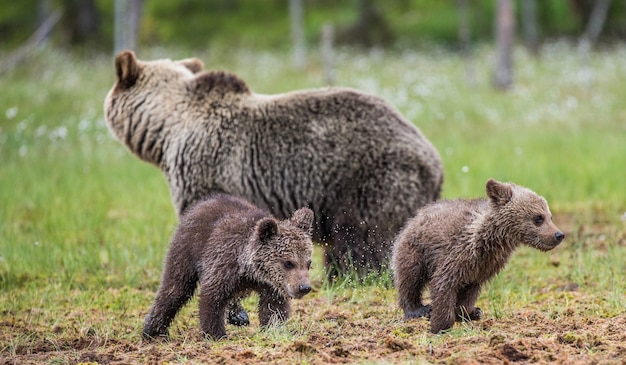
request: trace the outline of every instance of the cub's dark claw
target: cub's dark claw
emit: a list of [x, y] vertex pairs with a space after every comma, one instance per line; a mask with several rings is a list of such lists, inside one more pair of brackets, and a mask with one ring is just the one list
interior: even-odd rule
[[246, 311], [242, 310], [243, 311], [235, 312], [229, 312], [228, 315], [228, 323], [233, 325], [240, 326], [246, 326], [250, 325], [249, 318]]

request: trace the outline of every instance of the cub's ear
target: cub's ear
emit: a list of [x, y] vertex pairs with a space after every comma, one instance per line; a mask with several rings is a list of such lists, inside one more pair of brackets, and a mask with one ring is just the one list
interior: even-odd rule
[[312, 227], [314, 216], [314, 214], [312, 210], [308, 208], [303, 208], [296, 210], [290, 220], [295, 226], [305, 231], [310, 235], [312, 234]]
[[497, 181], [493, 179], [489, 179], [486, 183], [486, 192], [492, 203], [498, 206], [502, 206], [506, 204], [511, 200], [513, 193], [513, 189], [511, 184], [503, 183]]
[[200, 59], [196, 58], [186, 58], [188, 59], [183, 59], [179, 61], [178, 62], [187, 68], [195, 74], [203, 70], [204, 69], [204, 65], [202, 61]]
[[126, 50], [121, 52], [116, 56], [115, 60], [115, 64], [118, 81], [121, 84], [125, 87], [128, 88], [132, 87], [136, 82], [139, 76], [140, 72], [140, 68], [134, 53], [130, 50]]
[[266, 243], [273, 237], [278, 233], [278, 225], [276, 219], [269, 217], [267, 217], [262, 219], [257, 223], [255, 231], [260, 243], [262, 244]]

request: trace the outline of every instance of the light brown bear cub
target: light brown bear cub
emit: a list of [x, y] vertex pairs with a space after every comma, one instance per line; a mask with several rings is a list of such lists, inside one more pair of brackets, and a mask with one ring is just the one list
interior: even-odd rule
[[[408, 222], [395, 240], [392, 257], [392, 265], [399, 303], [407, 319], [430, 315], [431, 332], [436, 333], [451, 328], [456, 320], [468, 319], [473, 320], [480, 319], [482, 312], [475, 305], [482, 285], [497, 274], [505, 265], [513, 251], [522, 243], [543, 251], [552, 250], [566, 237], [552, 222], [552, 215], [545, 199], [527, 188], [510, 183], [502, 183], [489, 178], [486, 184], [487, 199], [442, 201], [430, 204], [418, 211], [417, 215]], [[432, 305], [423, 305], [422, 292], [428, 283]]]
[[302, 297], [310, 291], [309, 272], [313, 247], [311, 237], [313, 213], [309, 208], [298, 209], [288, 220], [279, 221], [265, 211], [239, 198], [223, 194], [216, 194], [190, 208], [183, 216], [171, 241], [157, 295], [143, 326], [143, 337], [147, 339], [167, 335], [168, 328], [177, 313], [192, 296], [199, 282], [200, 287], [199, 302], [200, 330], [207, 336], [214, 339], [225, 337], [225, 310], [230, 301], [244, 297], [251, 291], [259, 292], [259, 317], [261, 326], [266, 326], [284, 321], [289, 317], [290, 311], [289, 299]]

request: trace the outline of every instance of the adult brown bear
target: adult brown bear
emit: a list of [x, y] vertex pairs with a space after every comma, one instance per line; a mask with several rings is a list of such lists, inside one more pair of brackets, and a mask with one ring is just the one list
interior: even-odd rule
[[379, 269], [388, 263], [393, 238], [418, 208], [438, 198], [443, 181], [442, 164], [438, 152], [426, 138], [392, 106], [377, 97], [346, 88], [328, 88], [299, 91], [276, 95], [255, 94], [238, 76], [222, 72], [203, 72], [203, 63], [199, 59], [139, 61], [131, 51], [122, 51], [115, 59], [117, 80], [107, 96], [104, 106], [107, 124], [114, 135], [141, 159], [159, 167], [167, 177], [173, 202], [179, 216], [189, 207], [212, 193], [221, 192], [241, 197], [268, 210], [279, 219], [285, 219], [300, 207], [308, 207], [315, 213], [313, 240], [324, 244], [325, 258], [331, 276], [354, 267], [358, 273]]

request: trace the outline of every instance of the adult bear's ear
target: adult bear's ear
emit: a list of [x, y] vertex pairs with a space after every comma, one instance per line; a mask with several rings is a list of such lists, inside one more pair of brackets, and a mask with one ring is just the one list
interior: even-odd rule
[[204, 65], [202, 61], [200, 59], [196, 58], [186, 58], [188, 59], [183, 59], [177, 62], [184, 66], [195, 74], [203, 70], [204, 69]]
[[123, 85], [124, 87], [129, 88], [133, 86], [136, 82], [139, 76], [140, 72], [140, 68], [137, 60], [134, 53], [130, 50], [126, 50], [121, 52], [116, 56], [115, 61], [116, 72], [119, 84]]
[[506, 204], [511, 200], [513, 193], [513, 189], [511, 184], [499, 182], [493, 179], [489, 179], [486, 184], [486, 192], [492, 203], [496, 206], [502, 206]]
[[312, 227], [314, 216], [314, 214], [312, 210], [308, 208], [301, 208], [294, 212], [293, 216], [290, 219], [293, 224], [297, 227], [305, 231], [310, 235], [312, 234]]
[[267, 217], [262, 219], [257, 223], [255, 231], [259, 241], [262, 245], [266, 243], [278, 233], [278, 225], [276, 219], [269, 217]]

